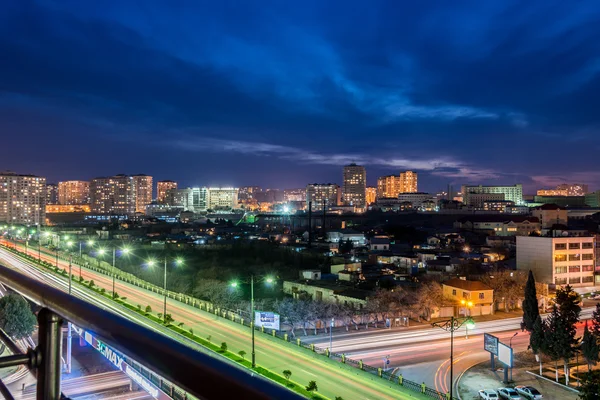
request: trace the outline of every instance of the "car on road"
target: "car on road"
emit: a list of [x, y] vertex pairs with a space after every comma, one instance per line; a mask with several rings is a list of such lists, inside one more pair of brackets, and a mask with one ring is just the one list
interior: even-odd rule
[[479, 396], [481, 399], [488, 400], [496, 400], [498, 399], [498, 395], [496, 391], [491, 389], [485, 389], [483, 390], [479, 390]]
[[508, 388], [499, 388], [497, 391], [499, 397], [503, 399], [514, 400], [519, 400], [522, 398], [519, 394], [515, 389], [506, 387]]
[[524, 386], [520, 385], [522, 386], [516, 386], [515, 389], [521, 396], [527, 399], [534, 400], [538, 400], [543, 398], [542, 394], [536, 389], [534, 387], [530, 386]]

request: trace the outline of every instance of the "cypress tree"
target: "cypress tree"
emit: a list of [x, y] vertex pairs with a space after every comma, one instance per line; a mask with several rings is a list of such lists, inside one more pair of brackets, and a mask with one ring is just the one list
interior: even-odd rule
[[539, 312], [536, 288], [534, 276], [532, 271], [530, 269], [524, 292], [523, 309], [523, 322], [525, 327], [527, 331], [532, 332], [536, 321], [539, 316]]
[[568, 285], [563, 288], [556, 291], [556, 303], [559, 311], [560, 319], [561, 331], [555, 334], [556, 345], [558, 345], [557, 350], [564, 362], [564, 370], [566, 383], [568, 386], [569, 376], [569, 366], [568, 368], [569, 359], [574, 356], [578, 341], [575, 337], [576, 333], [576, 325], [579, 320], [579, 316], [581, 312], [580, 302], [580, 298], [578, 294], [572, 290], [571, 286]]
[[596, 309], [592, 314], [592, 333], [596, 336], [597, 340], [600, 340], [600, 303], [599, 303], [597, 304], [596, 305]]
[[592, 366], [598, 363], [600, 355], [600, 348], [597, 341], [595, 336], [588, 328], [587, 322], [586, 322], [584, 330], [582, 342], [580, 347], [582, 354], [586, 361], [588, 365], [588, 371], [590, 371]]

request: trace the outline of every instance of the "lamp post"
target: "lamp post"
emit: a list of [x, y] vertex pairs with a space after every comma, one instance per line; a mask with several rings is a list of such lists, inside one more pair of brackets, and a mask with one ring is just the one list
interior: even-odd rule
[[[72, 323], [69, 321], [67, 325], [67, 357], [66, 355], [67, 361], [66, 365], [67, 367], [67, 373], [71, 373], [72, 365]], [[72, 275], [71, 271], [72, 267], [72, 254], [69, 250], [69, 267], [68, 292], [70, 296], [72, 292]], [[74, 243], [70, 241], [67, 241], [66, 244], [68, 250]]]
[[[512, 350], [512, 342], [513, 338], [517, 336], [519, 332], [515, 332], [515, 333], [509, 340], [509, 346]], [[511, 365], [511, 370], [510, 381], [512, 381], [512, 376], [513, 368]]]
[[[252, 368], [256, 368], [255, 353], [255, 327], [254, 321], [255, 317], [254, 300], [254, 283], [255, 277], [253, 273], [250, 278], [251, 298], [250, 314], [251, 316], [250, 324], [251, 332], [251, 352]], [[267, 277], [263, 280], [268, 284], [272, 284], [274, 281], [274, 279], [270, 277]], [[238, 282], [232, 282], [230, 285], [231, 287], [236, 288], [239, 286]]]
[[[468, 301], [464, 299], [461, 300], [461, 305], [465, 306], [465, 317], [469, 317], [470, 319], [470, 310], [473, 306], [473, 302], [472, 301]], [[468, 331], [469, 327], [468, 323], [465, 327], [465, 338], [468, 339]]]
[[[112, 274], [112, 298], [114, 299], [116, 296], [116, 290], [115, 292], [116, 286], [116, 276], [115, 272], [116, 266], [116, 253], [117, 249], [115, 246], [113, 249], [113, 253]], [[122, 254], [128, 254], [130, 250], [129, 248], [125, 247], [121, 249]]]
[[[164, 282], [163, 291], [164, 295], [163, 318], [163, 322], [167, 323], [166, 322], [167, 308], [167, 260], [168, 258], [165, 254], [164, 261]], [[175, 265], [179, 266], [183, 264], [183, 260], [180, 258], [175, 258], [174, 261]], [[152, 267], [157, 264], [155, 260], [150, 260], [147, 262], [148, 266]]]
[[[80, 243], [80, 255], [79, 270], [80, 282], [83, 278], [82, 277], [82, 261], [81, 242]], [[94, 243], [94, 241], [93, 240], [89, 240], [87, 243], [87, 244], [89, 247], [93, 247]], [[89, 256], [89, 251], [88, 254]]]
[[474, 328], [474, 323], [472, 319], [468, 317], [461, 319], [455, 318], [454, 315], [451, 319], [434, 323], [431, 325], [434, 327], [438, 327], [448, 332], [450, 332], [451, 336], [450, 367], [450, 382], [449, 391], [450, 399], [452, 399], [453, 389], [453, 350], [454, 332], [459, 329], [462, 325], [466, 324], [472, 328]]

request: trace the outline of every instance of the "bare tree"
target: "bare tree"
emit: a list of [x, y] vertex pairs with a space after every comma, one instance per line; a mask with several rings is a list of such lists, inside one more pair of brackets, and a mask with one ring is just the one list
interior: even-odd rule
[[415, 294], [415, 310], [420, 321], [421, 317], [424, 317], [427, 321], [431, 321], [431, 316], [435, 309], [442, 307], [444, 304], [444, 299], [442, 287], [438, 282], [431, 281], [422, 283]]
[[483, 277], [481, 281], [490, 287], [494, 290], [494, 303], [504, 302], [505, 311], [509, 311], [512, 309], [516, 308], [518, 301], [523, 299], [524, 293], [524, 288], [527, 277], [523, 271], [496, 270], [491, 272]]

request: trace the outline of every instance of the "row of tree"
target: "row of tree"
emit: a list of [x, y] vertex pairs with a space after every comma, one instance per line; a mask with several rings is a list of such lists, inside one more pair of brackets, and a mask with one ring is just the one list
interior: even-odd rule
[[524, 313], [523, 324], [526, 329], [531, 332], [530, 341], [530, 348], [540, 361], [540, 374], [542, 374], [542, 357], [549, 359], [555, 363], [555, 380], [559, 382], [559, 370], [558, 365], [562, 360], [565, 385], [569, 385], [569, 361], [580, 353], [588, 366], [588, 371], [600, 360], [600, 303], [596, 308], [591, 321], [592, 328], [590, 330], [586, 321], [582, 338], [577, 336], [577, 325], [580, 320], [581, 308], [581, 300], [579, 295], [568, 285], [557, 290], [555, 300], [550, 313], [545, 319], [541, 318], [538, 307], [535, 281], [531, 272], [525, 287], [523, 307]]

